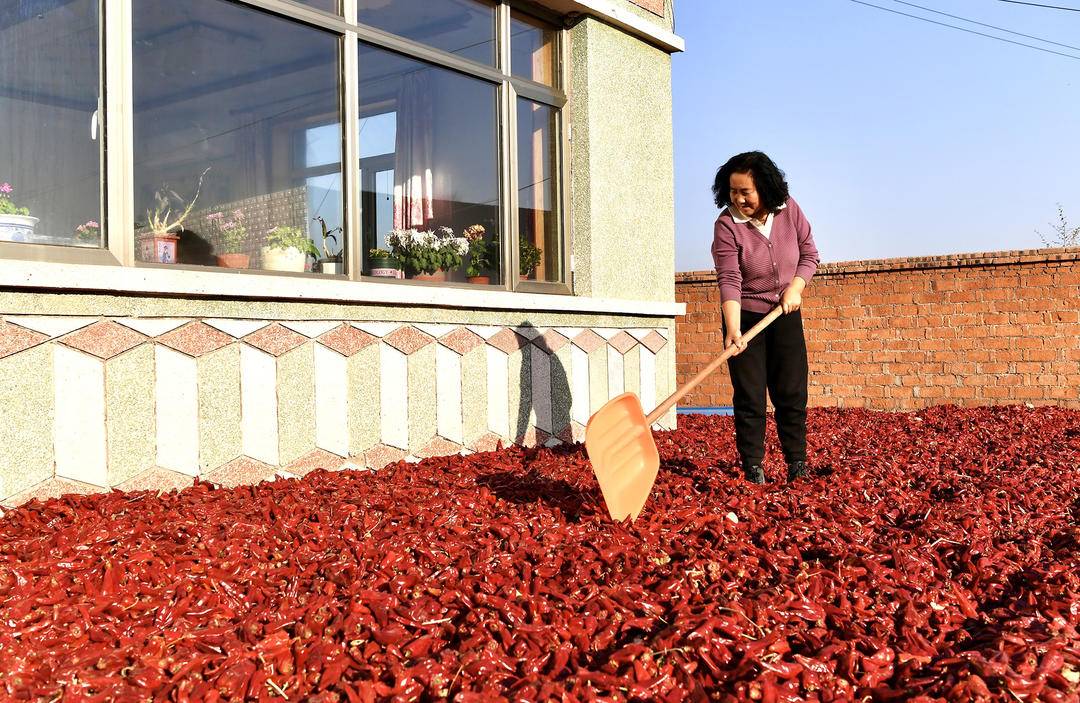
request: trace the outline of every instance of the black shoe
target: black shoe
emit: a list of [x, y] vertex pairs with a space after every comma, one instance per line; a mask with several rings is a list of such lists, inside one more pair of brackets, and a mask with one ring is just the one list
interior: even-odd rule
[[805, 477], [807, 473], [806, 461], [796, 461], [788, 465], [788, 481], [790, 482], [796, 480], [794, 479]]
[[766, 482], [762, 466], [760, 464], [756, 464], [744, 468], [744, 476], [748, 482], [756, 484], [765, 484]]

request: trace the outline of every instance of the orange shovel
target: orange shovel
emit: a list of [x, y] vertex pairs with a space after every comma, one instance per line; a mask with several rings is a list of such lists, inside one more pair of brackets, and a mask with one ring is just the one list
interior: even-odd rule
[[[646, 417], [637, 396], [633, 393], [624, 393], [610, 400], [588, 419], [585, 436], [586, 449], [612, 520], [620, 521], [629, 516], [633, 522], [642, 510], [654, 483], [659, 467], [659, 455], [650, 429], [652, 424], [680, 399], [735, 353], [736, 347], [732, 346], [715, 359], [688, 382], [663, 401]], [[747, 343], [780, 315], [783, 310], [778, 306], [741, 337]]]

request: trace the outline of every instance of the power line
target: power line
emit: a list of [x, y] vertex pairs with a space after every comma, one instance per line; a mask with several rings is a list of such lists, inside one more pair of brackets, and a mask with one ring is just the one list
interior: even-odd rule
[[896, 3], [912, 7], [936, 14], [1004, 32], [1010, 34], [1035, 40], [1044, 43], [1080, 51], [1080, 47], [1065, 44], [1022, 33], [969, 19], [961, 16], [954, 15], [918, 5], [902, 0], [892, 0]]
[[1080, 12], [1080, 8], [1066, 7], [1048, 5], [1030, 2], [1024, 2], [1020, 0], [1000, 0], [998, 1], [1022, 5], [1067, 11]]
[[851, 2], [899, 15], [968, 33], [1027, 48], [1076, 60], [1080, 60], [1080, 56], [1077, 56], [1019, 42], [953, 25], [933, 20], [923, 17], [890, 9], [859, 0], [848, 0]]

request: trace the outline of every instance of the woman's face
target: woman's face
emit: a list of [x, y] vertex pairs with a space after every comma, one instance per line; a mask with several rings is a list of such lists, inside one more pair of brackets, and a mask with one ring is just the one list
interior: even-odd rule
[[752, 175], [749, 171], [745, 173], [733, 173], [729, 179], [729, 199], [731, 203], [740, 213], [744, 217], [752, 217], [759, 220], [764, 214]]

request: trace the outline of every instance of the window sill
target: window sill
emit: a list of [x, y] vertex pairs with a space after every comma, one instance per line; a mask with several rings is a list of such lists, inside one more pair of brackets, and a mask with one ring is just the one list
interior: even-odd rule
[[565, 295], [488, 290], [336, 279], [296, 275], [280, 276], [269, 274], [251, 275], [215, 270], [172, 270], [165, 268], [137, 268], [16, 260], [0, 260], [0, 289], [21, 289], [98, 292], [123, 294], [309, 301], [473, 309], [509, 309], [514, 310], [614, 314], [671, 318], [685, 314], [685, 304], [617, 299], [588, 298]]

